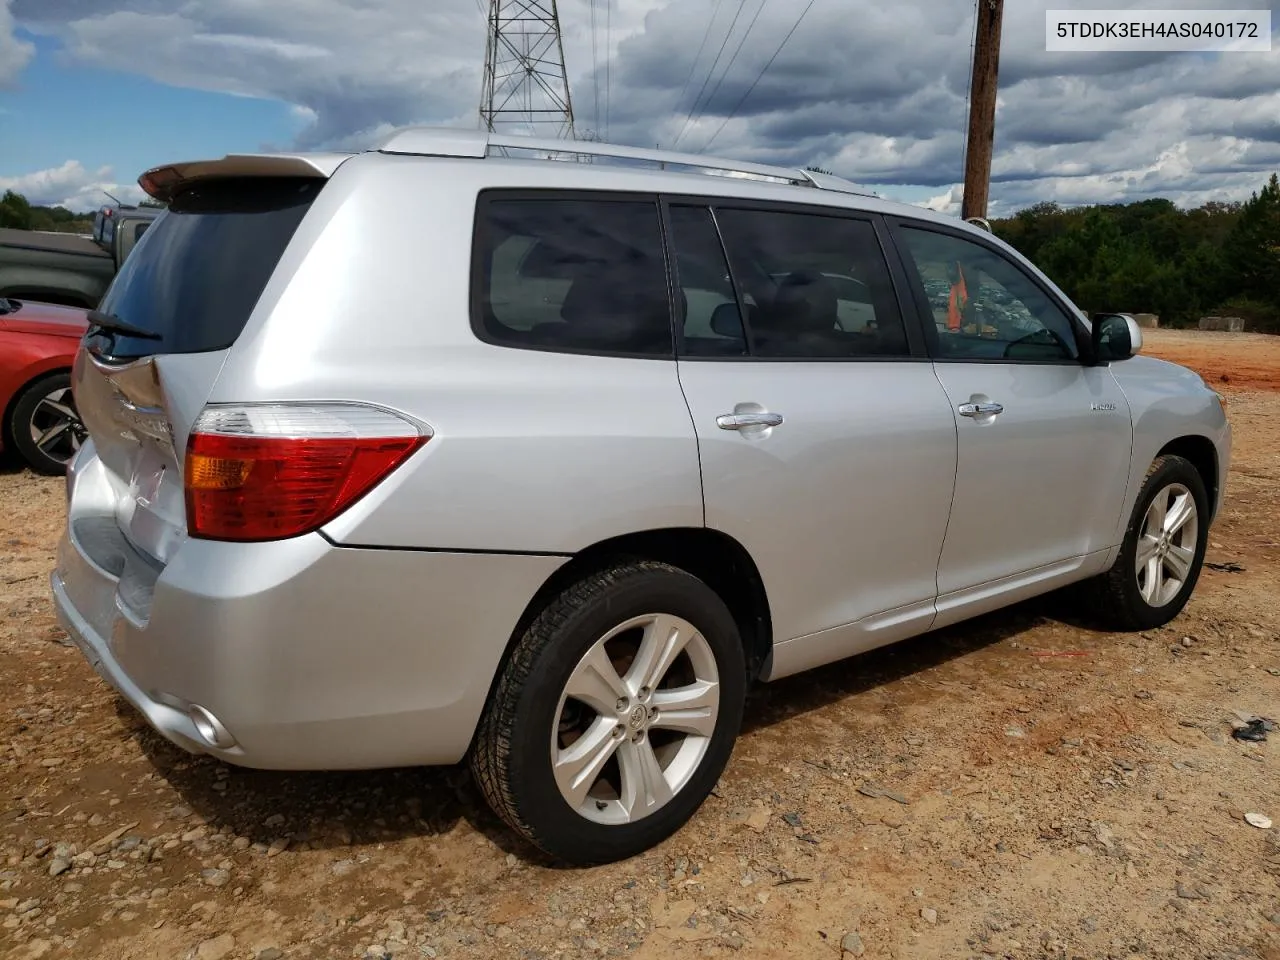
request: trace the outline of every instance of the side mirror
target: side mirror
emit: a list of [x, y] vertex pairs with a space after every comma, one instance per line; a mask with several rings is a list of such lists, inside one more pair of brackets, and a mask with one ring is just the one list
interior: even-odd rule
[[1091, 338], [1095, 363], [1117, 362], [1130, 358], [1142, 349], [1142, 330], [1132, 316], [1125, 314], [1100, 314], [1093, 317]]

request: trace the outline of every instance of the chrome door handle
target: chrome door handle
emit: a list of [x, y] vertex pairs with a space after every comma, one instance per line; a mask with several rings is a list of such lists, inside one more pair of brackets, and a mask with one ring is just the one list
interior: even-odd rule
[[972, 402], [959, 405], [958, 412], [963, 416], [972, 418], [997, 415], [1003, 412], [1003, 405], [996, 402]]
[[775, 413], [747, 413], [743, 414], [727, 414], [717, 417], [717, 425], [723, 430], [738, 430], [752, 426], [772, 427], [781, 425], [784, 421], [783, 415]]

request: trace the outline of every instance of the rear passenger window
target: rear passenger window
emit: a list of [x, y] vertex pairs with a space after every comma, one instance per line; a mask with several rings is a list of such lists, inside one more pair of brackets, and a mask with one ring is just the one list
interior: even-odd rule
[[705, 207], [672, 205], [669, 210], [669, 219], [675, 252], [681, 304], [683, 308], [683, 337], [682, 354], [689, 356], [742, 356], [748, 352], [739, 309], [722, 245], [710, 210]]
[[479, 276], [477, 313], [472, 322], [480, 338], [499, 345], [549, 350], [656, 357], [672, 357], [672, 332], [664, 255], [656, 200], [523, 199], [494, 197], [481, 201], [477, 233]]
[[875, 229], [869, 221], [835, 216], [756, 210], [716, 209], [716, 218], [746, 309], [752, 356], [805, 359], [845, 359], [865, 357], [906, 357], [909, 353], [904, 324]]

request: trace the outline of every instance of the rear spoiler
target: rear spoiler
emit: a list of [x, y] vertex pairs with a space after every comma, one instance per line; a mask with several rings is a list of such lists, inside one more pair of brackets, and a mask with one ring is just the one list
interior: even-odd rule
[[177, 190], [195, 181], [236, 177], [304, 177], [328, 179], [351, 154], [326, 153], [292, 155], [270, 154], [232, 154], [217, 160], [181, 162], [152, 168], [139, 177], [138, 183], [148, 195], [161, 202], [168, 202]]

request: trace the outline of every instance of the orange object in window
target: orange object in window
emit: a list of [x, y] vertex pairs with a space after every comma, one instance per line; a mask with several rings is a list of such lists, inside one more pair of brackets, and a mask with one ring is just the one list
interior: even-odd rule
[[960, 331], [962, 324], [962, 313], [968, 302], [967, 285], [960, 265], [956, 262], [955, 267], [956, 279], [953, 280], [948, 302], [948, 329], [952, 331]]

